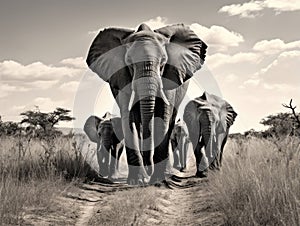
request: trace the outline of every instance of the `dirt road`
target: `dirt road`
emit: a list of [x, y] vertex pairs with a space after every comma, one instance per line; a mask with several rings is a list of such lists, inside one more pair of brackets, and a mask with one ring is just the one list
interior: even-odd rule
[[133, 187], [123, 184], [106, 184], [102, 183], [86, 184], [82, 184], [78, 187], [74, 188], [56, 199], [61, 207], [61, 211], [50, 213], [46, 215], [41, 214], [38, 216], [26, 216], [26, 223], [30, 225], [108, 225], [222, 225], [222, 216], [213, 205], [212, 192], [209, 192], [208, 179], [190, 178], [179, 179], [178, 177], [173, 177], [167, 185], [163, 185], [159, 187], [154, 186], [142, 187]]

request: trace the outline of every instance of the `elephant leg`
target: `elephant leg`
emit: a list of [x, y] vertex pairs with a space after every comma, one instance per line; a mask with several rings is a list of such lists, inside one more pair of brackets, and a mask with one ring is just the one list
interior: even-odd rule
[[184, 171], [186, 168], [186, 137], [184, 136], [180, 138], [179, 146], [180, 154], [180, 161], [181, 167], [180, 171], [183, 172], [184, 172]]
[[125, 144], [121, 143], [119, 144], [118, 144], [116, 149], [117, 151], [116, 160], [117, 158], [116, 167], [117, 172], [119, 169], [119, 165], [121, 156], [123, 151], [124, 145]]
[[167, 166], [169, 159], [169, 151], [168, 153], [169, 145], [169, 134], [166, 134], [166, 135], [163, 140], [158, 147], [155, 148], [154, 159], [154, 172], [152, 176], [151, 177], [150, 183], [152, 184], [159, 183], [166, 179], [165, 176], [165, 174]]
[[187, 158], [189, 143], [186, 139], [185, 137], [185, 141], [184, 143], [182, 153], [183, 151], [183, 158], [182, 167], [182, 171], [185, 171], [187, 166]]
[[179, 151], [177, 147], [177, 143], [175, 139], [174, 141], [172, 138], [171, 143], [173, 154], [173, 160], [174, 158], [173, 166], [174, 168], [179, 170], [181, 167], [179, 160], [180, 156], [179, 155]]
[[196, 160], [196, 164], [197, 169], [196, 176], [201, 178], [206, 177], [207, 177], [207, 174], [208, 170], [206, 164], [207, 166], [207, 159], [205, 154], [203, 150], [204, 144], [203, 139], [201, 139], [200, 143], [199, 141], [194, 151], [194, 153]]
[[142, 183], [143, 183], [143, 181], [150, 179], [146, 172], [144, 167], [143, 160], [142, 156], [140, 152], [140, 142], [138, 138], [140, 137], [138, 132], [137, 127], [135, 123], [132, 122], [140, 120], [134, 120], [136, 116], [134, 114], [130, 114], [130, 118], [128, 112], [126, 112], [122, 111], [122, 127], [124, 135], [125, 146], [128, 166], [128, 174], [127, 183], [131, 185], [136, 185]]

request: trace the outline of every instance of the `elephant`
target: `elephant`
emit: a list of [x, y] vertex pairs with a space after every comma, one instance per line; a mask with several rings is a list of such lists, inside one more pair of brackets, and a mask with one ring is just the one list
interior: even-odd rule
[[108, 112], [101, 118], [91, 115], [86, 121], [84, 127], [84, 131], [87, 135], [91, 141], [97, 143], [97, 159], [99, 166], [99, 174], [103, 177], [108, 176], [109, 179], [116, 179], [116, 174], [118, 170], [119, 166], [119, 160], [121, 156], [124, 147], [122, 126], [121, 125], [121, 117], [116, 117]]
[[182, 172], [186, 169], [187, 159], [187, 154], [189, 145], [189, 141], [188, 132], [186, 125], [183, 121], [179, 119], [176, 123], [172, 132], [171, 137], [170, 137], [174, 160], [173, 167], [181, 171]]
[[89, 68], [110, 85], [111, 91], [120, 110], [125, 142], [128, 167], [127, 184], [144, 184], [160, 182], [165, 179], [166, 163], [169, 158], [169, 139], [174, 126], [178, 108], [187, 91], [189, 80], [197, 70], [201, 68], [204, 62], [207, 46], [189, 27], [183, 24], [172, 25], [153, 30], [145, 24], [141, 24], [136, 30], [121, 28], [107, 28], [99, 32], [91, 44], [86, 61]]
[[[229, 103], [217, 96], [204, 91], [203, 95], [192, 100], [185, 106], [183, 118], [188, 128], [190, 138], [193, 148], [197, 166], [196, 177], [208, 177], [208, 168], [213, 169], [220, 169], [222, 162], [223, 149], [227, 141], [230, 126], [234, 123], [237, 114]], [[201, 150], [204, 145], [205, 150]]]

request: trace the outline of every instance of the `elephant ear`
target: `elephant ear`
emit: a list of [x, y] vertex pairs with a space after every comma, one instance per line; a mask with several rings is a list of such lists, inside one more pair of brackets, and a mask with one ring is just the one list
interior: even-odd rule
[[98, 127], [99, 125], [103, 120], [99, 118], [96, 116], [90, 116], [86, 121], [84, 127], [84, 131], [87, 135], [91, 141], [97, 143], [99, 139], [98, 132]]
[[125, 63], [125, 59], [126, 47], [122, 45], [122, 41], [127, 37], [135, 31], [129, 29], [113, 28], [109, 28], [102, 31], [101, 30], [92, 43], [88, 53], [87, 59], [86, 61], [90, 69], [100, 76], [99, 77], [106, 81], [110, 83], [111, 87], [120, 90], [129, 83], [132, 79], [130, 75], [129, 70]]
[[204, 62], [206, 53], [207, 46], [189, 27], [182, 24], [178, 24], [161, 28], [155, 31], [165, 36], [169, 39], [169, 43], [166, 45], [166, 49], [168, 56], [168, 61], [165, 66], [163, 76], [167, 80], [164, 83], [164, 89], [171, 89], [176, 88], [181, 85], [187, 80], [192, 77], [195, 72], [200, 69]]
[[227, 111], [226, 118], [227, 128], [228, 128], [233, 125], [234, 122], [236, 117], [237, 117], [238, 114], [234, 111], [233, 107], [228, 103], [226, 101], [226, 113]]
[[124, 134], [122, 128], [122, 122], [120, 117], [116, 117], [111, 119], [112, 125], [114, 132], [114, 133], [116, 137], [119, 141], [123, 140], [124, 136]]

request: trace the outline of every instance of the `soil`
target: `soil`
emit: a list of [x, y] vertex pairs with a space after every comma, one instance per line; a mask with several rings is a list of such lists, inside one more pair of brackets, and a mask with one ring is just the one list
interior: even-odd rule
[[[76, 225], [80, 226], [85, 225], [223, 225], [223, 218], [220, 212], [215, 207], [212, 193], [209, 189], [209, 183], [208, 179], [202, 179], [191, 176], [191, 172], [187, 173], [181, 173], [177, 172], [177, 176], [171, 177], [167, 182], [157, 186], [149, 186], [145, 188], [130, 186], [123, 183], [112, 184], [98, 183], [81, 184], [57, 197], [57, 202], [60, 207], [57, 211], [45, 213], [27, 214], [25, 218], [26, 225]], [[136, 204], [131, 210], [125, 209], [124, 217], [121, 213], [116, 213], [112, 208], [118, 208], [120, 202], [128, 202], [128, 195], [135, 194], [137, 188], [146, 194], [154, 194], [150, 205], [140, 204]], [[115, 221], [120, 216], [124, 218], [128, 221]], [[139, 199], [133, 201], [137, 203]]]

